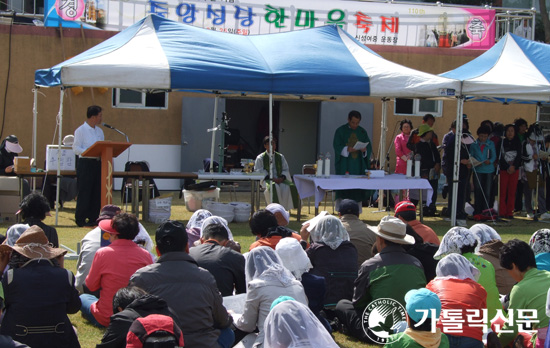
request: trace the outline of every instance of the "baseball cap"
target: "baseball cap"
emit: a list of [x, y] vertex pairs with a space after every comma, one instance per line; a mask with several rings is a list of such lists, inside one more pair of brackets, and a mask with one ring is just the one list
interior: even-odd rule
[[349, 199], [345, 199], [340, 202], [339, 211], [340, 215], [350, 214], [358, 216], [359, 214], [359, 206], [357, 202], [353, 200]]
[[159, 225], [156, 231], [155, 239], [157, 246], [163, 246], [170, 247], [176, 245], [182, 245], [183, 248], [188, 242], [187, 233], [184, 225], [178, 221], [174, 220], [169, 220]]
[[[438, 296], [433, 292], [425, 288], [418, 289], [414, 289], [407, 292], [405, 296], [406, 308], [407, 312], [409, 316], [413, 321], [418, 322], [423, 318], [425, 312], [427, 311], [427, 317], [435, 320], [440, 317], [441, 307], [441, 302]], [[435, 309], [435, 314], [436, 318], [432, 318], [433, 312], [429, 309]]]
[[409, 211], [416, 212], [416, 207], [412, 202], [408, 201], [402, 201], [398, 203], [397, 203], [395, 207], [395, 215], [398, 215], [396, 214], [404, 212]]
[[119, 233], [112, 225], [112, 219], [104, 219], [99, 222], [99, 228], [103, 231], [112, 234], [118, 235]]
[[122, 210], [121, 209], [120, 207], [116, 205], [108, 204], [110, 205], [105, 205], [101, 210], [100, 214], [96, 221], [98, 223], [103, 220], [110, 219], [111, 219]]
[[421, 124], [418, 128], [418, 135], [421, 136], [422, 136], [428, 132], [433, 131], [433, 129], [427, 124]]

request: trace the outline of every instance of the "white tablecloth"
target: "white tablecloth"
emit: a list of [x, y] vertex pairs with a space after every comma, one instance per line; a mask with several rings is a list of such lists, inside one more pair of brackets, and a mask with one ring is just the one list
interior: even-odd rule
[[294, 175], [293, 178], [299, 195], [301, 199], [313, 196], [315, 196], [315, 205], [317, 208], [325, 195], [326, 190], [368, 189], [369, 190], [391, 190], [414, 189], [423, 189], [427, 190], [427, 196], [426, 198], [428, 206], [431, 202], [431, 198], [433, 190], [428, 180], [424, 179], [408, 178], [404, 175], [400, 174], [387, 175], [382, 178], [374, 178], [368, 179], [364, 176], [356, 176], [332, 175], [329, 177], [316, 177], [313, 175]]

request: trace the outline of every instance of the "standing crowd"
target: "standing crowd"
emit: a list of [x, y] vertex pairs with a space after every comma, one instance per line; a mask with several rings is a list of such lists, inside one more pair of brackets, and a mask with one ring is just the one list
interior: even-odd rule
[[[477, 221], [504, 219], [513, 219], [514, 215], [523, 214], [530, 219], [550, 219], [547, 207], [550, 203], [548, 157], [550, 145], [550, 136], [544, 137], [542, 130], [536, 123], [529, 126], [523, 118], [516, 119], [513, 124], [506, 125], [488, 120], [483, 121], [475, 132], [477, 139], [472, 134], [466, 114], [463, 119], [462, 139], [457, 147], [456, 130], [456, 121], [452, 122], [448, 133], [443, 136], [441, 146], [432, 128], [436, 118], [427, 113], [418, 129], [413, 129], [412, 121], [405, 119], [400, 122], [401, 133], [395, 137], [396, 168], [394, 173], [405, 174], [407, 169], [407, 161], [420, 157], [420, 176], [429, 180], [434, 192], [430, 200], [426, 200], [426, 192], [422, 195], [424, 204], [430, 201], [424, 208], [424, 216], [436, 216], [435, 203], [437, 195], [439, 177], [441, 172], [445, 175], [446, 181], [442, 191], [443, 198], [448, 198], [449, 205], [440, 214], [445, 217], [450, 217], [451, 203], [456, 202], [457, 225], [466, 226], [466, 219], [469, 215]], [[455, 154], [456, 148], [460, 148], [457, 198], [453, 197], [452, 186]], [[413, 203], [418, 204], [418, 193], [411, 189], [407, 196]], [[406, 190], [394, 198], [396, 202], [407, 198]]]

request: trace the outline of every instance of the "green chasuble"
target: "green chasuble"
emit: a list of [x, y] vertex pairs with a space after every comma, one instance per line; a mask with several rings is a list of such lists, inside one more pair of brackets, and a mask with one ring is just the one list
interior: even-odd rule
[[[335, 169], [337, 175], [344, 175], [347, 171], [351, 175], [364, 175], [366, 169], [370, 169], [370, 160], [372, 152], [372, 146], [370, 139], [366, 130], [360, 126], [353, 131], [347, 123], [337, 129], [334, 136], [333, 144], [335, 155]], [[352, 199], [358, 202], [366, 201], [370, 198], [373, 192], [372, 190], [336, 190], [336, 199]], [[352, 153], [347, 157], [341, 156], [342, 148], [349, 146], [354, 146], [357, 141], [368, 142], [366, 157], [363, 157], [363, 153], [359, 151]]]

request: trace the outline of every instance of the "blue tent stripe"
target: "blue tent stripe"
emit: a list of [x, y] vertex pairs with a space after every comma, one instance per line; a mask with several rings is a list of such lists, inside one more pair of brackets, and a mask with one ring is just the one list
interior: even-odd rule
[[500, 58], [507, 38], [506, 39], [502, 39], [498, 42], [490, 49], [477, 58], [451, 71], [439, 75], [439, 76], [461, 80], [466, 80], [475, 78], [481, 76], [494, 67]]
[[541, 74], [550, 82], [550, 50], [548, 44], [545, 44], [525, 39], [513, 34], [510, 34], [515, 41], [525, 54], [528, 59], [535, 65]]

